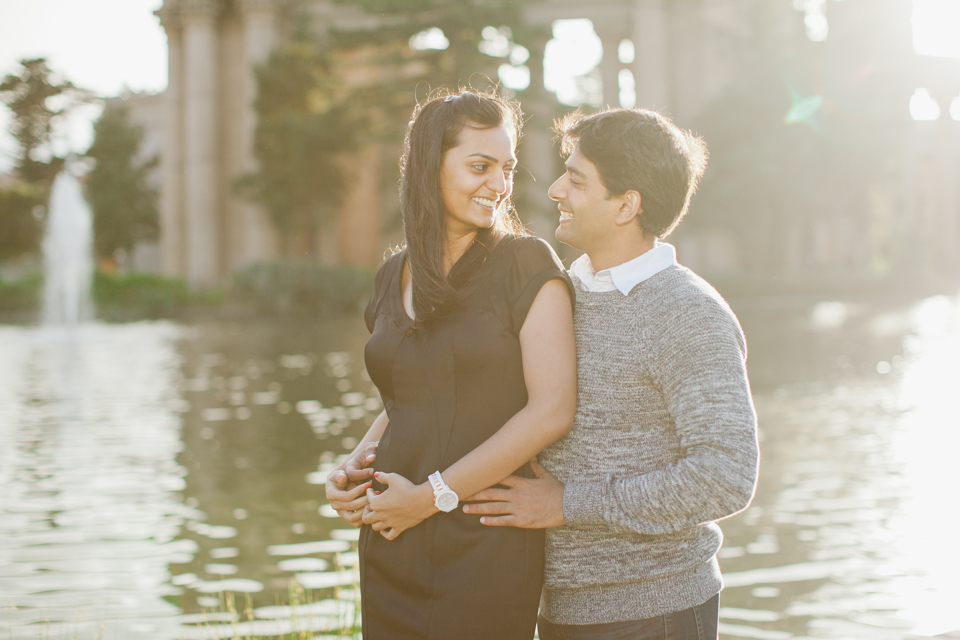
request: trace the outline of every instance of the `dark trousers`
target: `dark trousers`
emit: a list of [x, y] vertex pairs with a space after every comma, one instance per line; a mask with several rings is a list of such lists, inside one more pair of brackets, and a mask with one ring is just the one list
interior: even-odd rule
[[539, 640], [716, 640], [718, 636], [719, 593], [703, 604], [681, 611], [651, 618], [630, 621], [585, 625], [570, 625], [554, 624], [548, 621], [541, 615], [538, 620]]

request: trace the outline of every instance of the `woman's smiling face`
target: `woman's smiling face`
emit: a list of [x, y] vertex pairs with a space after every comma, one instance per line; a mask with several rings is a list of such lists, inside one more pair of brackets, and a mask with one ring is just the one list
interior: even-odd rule
[[441, 168], [441, 191], [447, 215], [447, 233], [460, 235], [491, 227], [495, 221], [498, 209], [512, 193], [514, 172], [517, 163], [514, 138], [506, 126], [480, 129], [469, 124], [461, 131], [459, 145], [449, 149], [444, 156]]

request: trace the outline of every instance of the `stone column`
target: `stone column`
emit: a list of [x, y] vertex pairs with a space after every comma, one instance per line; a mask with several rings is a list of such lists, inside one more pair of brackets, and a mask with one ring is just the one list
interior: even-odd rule
[[[265, 62], [276, 45], [277, 39], [277, 21], [275, 0], [241, 0], [238, 4], [242, 17], [244, 54], [244, 72], [240, 98], [242, 102], [241, 110], [239, 147], [241, 156], [239, 164], [242, 173], [253, 172], [256, 168], [253, 150], [257, 120], [254, 104], [257, 94], [255, 67]], [[239, 226], [233, 254], [233, 269], [247, 263], [276, 256], [278, 242], [275, 231], [264, 210], [245, 200], [240, 200], [235, 207], [237, 214], [233, 221]]]
[[162, 273], [169, 276], [184, 276], [183, 252], [182, 183], [181, 179], [182, 173], [182, 49], [181, 26], [173, 0], [165, 0], [164, 5], [155, 12], [167, 34], [168, 46], [168, 85], [164, 95], [163, 137], [160, 162], [162, 180], [159, 199], [160, 235], [160, 264]]
[[666, 4], [664, 0], [638, 0], [634, 13], [633, 34], [632, 40], [635, 46], [635, 59], [633, 67], [636, 84], [637, 100], [638, 107], [665, 111], [670, 106], [670, 90], [668, 56], [669, 32]]
[[520, 171], [516, 178], [523, 193], [524, 207], [517, 210], [523, 222], [527, 224], [536, 235], [552, 240], [557, 224], [557, 205], [546, 196], [548, 188], [558, 176], [556, 166], [560, 157], [552, 142], [553, 135], [550, 129], [552, 123], [554, 98], [545, 88], [543, 63], [545, 46], [550, 37], [549, 28], [544, 28], [544, 32], [526, 43], [531, 53], [526, 65], [530, 68], [530, 85], [521, 98], [527, 121], [518, 153]]
[[[350, 186], [345, 192], [339, 208], [336, 223], [336, 258], [338, 262], [376, 268], [382, 261], [384, 248], [381, 230], [383, 225], [381, 217], [383, 191], [380, 186], [383, 172], [383, 150], [381, 142], [369, 142], [343, 159], [342, 165], [344, 169], [346, 181]], [[334, 253], [329, 249], [321, 253], [321, 260]], [[325, 241], [329, 236], [329, 232], [324, 234]]]
[[949, 112], [952, 100], [957, 96], [955, 83], [951, 82], [949, 88], [945, 87], [933, 88], [932, 93], [941, 107], [941, 117], [935, 124], [938, 130], [936, 134], [937, 144], [935, 172], [937, 172], [936, 180], [937, 198], [939, 213], [937, 226], [939, 230], [938, 237], [940, 244], [939, 251], [942, 262], [941, 266], [945, 275], [955, 273], [960, 265], [960, 209], [960, 190], [957, 185], [960, 174], [960, 152], [957, 145], [960, 141], [960, 122], [953, 120]]
[[603, 94], [602, 104], [615, 108], [620, 106], [619, 93], [619, 72], [622, 67], [618, 55], [619, 45], [624, 36], [623, 23], [611, 20], [594, 20], [594, 28], [602, 43], [603, 54], [600, 65]]
[[217, 23], [219, 4], [214, 0], [182, 0], [180, 13], [183, 22], [184, 92], [183, 98], [184, 160], [184, 208], [186, 220], [186, 278], [193, 288], [202, 288], [215, 285], [220, 277], [220, 258], [221, 242], [219, 231], [220, 204], [218, 196], [218, 138], [217, 109], [218, 87], [218, 44]]

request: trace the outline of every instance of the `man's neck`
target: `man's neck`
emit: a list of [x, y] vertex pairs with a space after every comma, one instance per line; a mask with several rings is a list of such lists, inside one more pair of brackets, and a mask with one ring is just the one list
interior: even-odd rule
[[656, 237], [644, 235], [639, 241], [609, 246], [595, 252], [587, 251], [593, 269], [597, 272], [612, 268], [630, 261], [648, 252], [656, 246]]

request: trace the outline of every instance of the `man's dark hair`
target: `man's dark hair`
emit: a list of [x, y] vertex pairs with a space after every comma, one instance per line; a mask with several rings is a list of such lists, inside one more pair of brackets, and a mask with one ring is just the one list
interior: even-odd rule
[[707, 150], [703, 141], [689, 132], [679, 129], [666, 117], [653, 111], [641, 109], [611, 109], [587, 116], [577, 110], [557, 121], [554, 128], [560, 138], [562, 153], [566, 158], [576, 149], [596, 167], [608, 198], [621, 195], [630, 189], [640, 193], [642, 214], [637, 218], [645, 234], [661, 238], [669, 234], [684, 216], [706, 166]]

